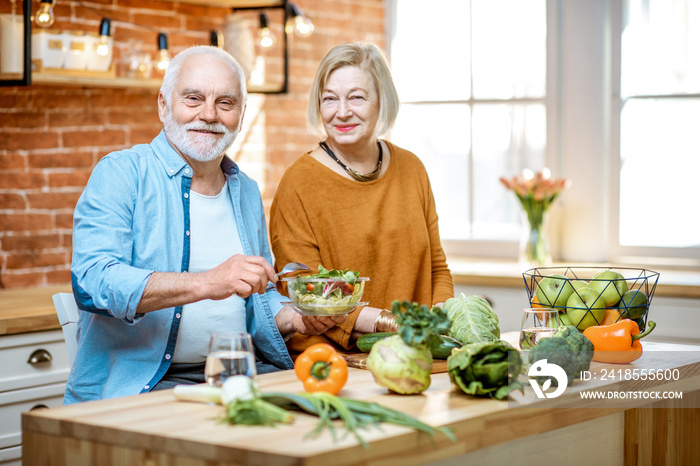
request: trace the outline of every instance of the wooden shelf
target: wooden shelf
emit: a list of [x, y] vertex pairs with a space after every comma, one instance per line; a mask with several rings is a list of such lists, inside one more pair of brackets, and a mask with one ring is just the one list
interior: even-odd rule
[[[162, 82], [162, 78], [147, 78], [109, 77], [98, 77], [71, 75], [55, 75], [47, 73], [34, 73], [32, 76], [32, 85], [56, 85], [76, 87], [94, 87], [124, 89], [131, 88], [156, 90], [160, 89]], [[256, 93], [274, 93], [281, 92], [282, 88], [281, 84], [263, 84], [261, 85], [249, 85], [247, 89], [249, 94]]]
[[183, 3], [219, 7], [234, 8], [262, 8], [280, 6], [284, 5], [284, 0], [156, 0], [159, 1], [173, 3], [176, 1]]
[[[54, 72], [38, 69], [40, 70], [32, 72], [31, 85], [56, 85], [78, 87], [116, 88], [159, 89], [162, 83], [162, 77], [154, 78], [134, 78], [98, 75], [88, 72], [68, 72], [61, 70]], [[162, 2], [173, 3], [177, 2], [182, 3], [237, 9], [254, 8], [277, 8], [286, 6], [286, 0], [156, 0]], [[248, 85], [248, 93], [286, 93], [287, 74], [286, 67], [287, 56], [285, 41], [285, 82], [257, 85]], [[22, 81], [22, 73], [0, 73], [0, 81]], [[10, 82], [3, 85], [26, 85], [26, 83], [14, 83]]]
[[34, 73], [32, 76], [32, 85], [53, 85], [76, 86], [112, 88], [130, 88], [153, 89], [159, 89], [162, 82], [162, 78], [151, 78], [147, 79], [141, 78], [113, 77], [96, 77], [84, 76], [54, 75], [46, 73]]

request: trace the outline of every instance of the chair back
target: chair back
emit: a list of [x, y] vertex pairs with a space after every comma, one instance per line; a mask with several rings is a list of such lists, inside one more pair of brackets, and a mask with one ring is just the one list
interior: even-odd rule
[[53, 295], [53, 300], [59, 321], [62, 327], [68, 352], [69, 361], [71, 368], [73, 363], [77, 349], [77, 335], [79, 315], [80, 312], [75, 301], [73, 294], [69, 293], [58, 293]]

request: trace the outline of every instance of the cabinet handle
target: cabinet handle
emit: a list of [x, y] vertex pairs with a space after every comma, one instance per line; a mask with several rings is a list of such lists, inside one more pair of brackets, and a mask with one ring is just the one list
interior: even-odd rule
[[40, 363], [51, 362], [52, 358], [51, 354], [47, 351], [43, 349], [36, 349], [30, 356], [27, 363], [34, 365]]
[[48, 406], [44, 404], [38, 404], [34, 406], [30, 409], [30, 411], [38, 409], [43, 409], [48, 408]]

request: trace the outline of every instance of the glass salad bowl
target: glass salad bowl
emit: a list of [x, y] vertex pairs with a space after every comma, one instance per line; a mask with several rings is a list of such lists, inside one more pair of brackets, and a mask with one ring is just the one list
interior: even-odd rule
[[310, 316], [333, 316], [349, 314], [357, 308], [368, 304], [368, 302], [361, 302], [365, 284], [370, 279], [366, 277], [344, 276], [329, 278], [319, 278], [311, 276], [281, 278], [286, 283], [289, 297], [291, 301], [282, 304], [290, 305], [300, 314]]

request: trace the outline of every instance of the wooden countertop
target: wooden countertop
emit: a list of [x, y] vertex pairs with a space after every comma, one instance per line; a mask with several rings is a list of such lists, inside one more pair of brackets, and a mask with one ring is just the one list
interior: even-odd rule
[[0, 290], [0, 336], [5, 335], [47, 330], [61, 329], [52, 300], [52, 295], [61, 292], [71, 292], [71, 285], [56, 286], [33, 288], [21, 288]]
[[[560, 399], [535, 400], [523, 408], [517, 408], [508, 401], [498, 401], [466, 395], [452, 386], [447, 373], [433, 374], [431, 386], [422, 395], [406, 396], [389, 394], [386, 389], [376, 385], [368, 371], [350, 368], [348, 383], [340, 394], [347, 397], [368, 400], [411, 414], [432, 425], [450, 427], [458, 439], [455, 444], [440, 433], [434, 439], [404, 427], [384, 424], [380, 428], [361, 432], [371, 446], [365, 450], [352, 435], [335, 441], [327, 430], [314, 440], [304, 437], [316, 426], [317, 418], [299, 412], [293, 424], [275, 427], [249, 426], [231, 426], [216, 421], [224, 414], [221, 406], [175, 400], [171, 390], [34, 411], [22, 414], [26, 459], [37, 465], [45, 464], [64, 465], [82, 455], [84, 459], [97, 454], [106, 458], [121, 458], [128, 464], [136, 464], [139, 459], [152, 458], [158, 464], [223, 465], [317, 465], [420, 464], [456, 456], [538, 434], [542, 434], [569, 426], [590, 425], [584, 422], [601, 418], [646, 406], [656, 401], [647, 399], [632, 400], [624, 408], [618, 403], [581, 409], [571, 403], [582, 389], [597, 387], [607, 390], [683, 390], [683, 403], [700, 403], [700, 347], [655, 343], [648, 343], [643, 356], [633, 365], [606, 365], [595, 363], [591, 366], [593, 380], [575, 382], [563, 396], [573, 389], [568, 400], [554, 405], [549, 403]], [[600, 381], [602, 370], [631, 368], [642, 369], [680, 368], [678, 381]], [[668, 434], [658, 426], [643, 424], [643, 429], [652, 429], [655, 443], [675, 451], [691, 449], [694, 441], [692, 430], [678, 432], [677, 426], [670, 426]], [[303, 388], [292, 370], [261, 375], [256, 378], [261, 391], [301, 392]], [[673, 350], [672, 363], [663, 360]], [[525, 393], [534, 397], [533, 389], [528, 386]], [[667, 410], [650, 409], [651, 414]], [[619, 432], [620, 424], [613, 425]], [[659, 423], [669, 422], [667, 417]]]

